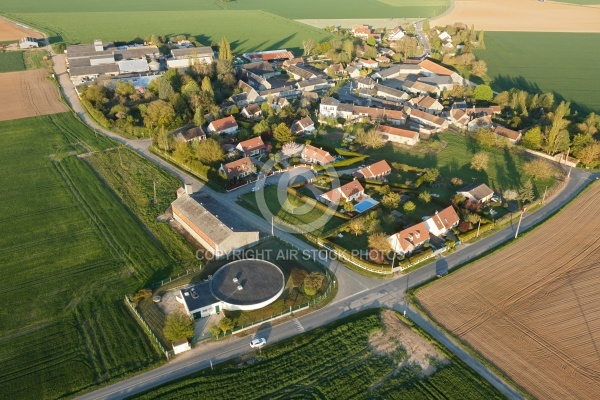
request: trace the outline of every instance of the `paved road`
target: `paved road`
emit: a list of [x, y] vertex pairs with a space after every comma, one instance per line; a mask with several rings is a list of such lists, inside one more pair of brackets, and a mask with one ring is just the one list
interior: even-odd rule
[[[407, 309], [402, 296], [406, 290], [434, 277], [437, 273], [446, 271], [464, 263], [515, 236], [513, 225], [472, 245], [459, 247], [458, 251], [406, 275], [398, 275], [394, 279], [384, 281], [367, 278], [346, 268], [335, 260], [320, 259], [336, 275], [339, 287], [335, 301], [322, 309], [297, 319], [298, 324], [291, 321], [272, 327], [268, 325], [261, 329], [260, 335], [266, 337], [270, 343], [290, 337], [307, 330], [313, 329], [363, 309], [378, 307], [387, 307], [402, 311]], [[160, 367], [82, 396], [81, 399], [118, 399], [141, 392], [208, 367], [210, 361], [215, 363], [237, 357], [249, 351], [248, 338], [240, 337], [230, 337], [222, 341], [204, 344]], [[234, 200], [237, 196], [252, 189], [248, 187], [226, 194], [215, 192], [191, 176], [175, 168], [149, 151], [150, 140], [127, 140], [98, 126], [84, 111], [66, 73], [64, 55], [54, 55], [55, 70], [67, 100], [82, 120], [99, 132], [103, 133], [128, 146], [185, 181], [193, 184], [195, 189], [228, 203], [232, 211], [264, 232], [270, 232], [271, 227], [268, 222], [238, 205]], [[412, 310], [408, 310], [408, 316], [438, 340], [444, 344], [468, 365], [473, 368], [502, 392], [510, 398], [520, 398], [519, 394], [445, 335]], [[534, 214], [524, 216], [521, 231], [527, 230], [560, 208], [597, 176], [578, 170], [573, 170], [569, 182], [561, 192]], [[313, 251], [312, 247], [286, 232], [279, 230], [275, 234], [301, 250]], [[282, 177], [276, 176], [269, 179], [275, 182]]]

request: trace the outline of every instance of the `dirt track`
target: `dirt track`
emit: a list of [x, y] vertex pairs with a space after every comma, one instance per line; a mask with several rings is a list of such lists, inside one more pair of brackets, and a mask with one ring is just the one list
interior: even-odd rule
[[474, 24], [477, 30], [482, 29], [488, 31], [515, 31], [538, 32], [600, 32], [600, 6], [584, 6], [553, 2], [542, 2], [535, 0], [456, 0], [454, 8], [450, 13], [440, 18], [431, 20], [431, 26], [437, 26], [462, 22], [468, 25]]
[[21, 38], [26, 36], [38, 38], [42, 38], [43, 37], [41, 33], [24, 28], [8, 21], [0, 17], [0, 41], [16, 41]]
[[43, 69], [37, 70], [4, 73], [0, 74], [0, 88], [2, 88], [2, 96], [0, 96], [0, 121], [10, 120], [35, 116], [64, 112], [68, 111], [68, 107], [59, 100], [58, 89], [51, 82], [47, 80], [48, 71]]
[[440, 323], [502, 370], [516, 382], [536, 397], [545, 399], [600, 398], [600, 236], [600, 184], [596, 183], [594, 187], [578, 198], [556, 217], [517, 242], [419, 291], [417, 297], [429, 313]]

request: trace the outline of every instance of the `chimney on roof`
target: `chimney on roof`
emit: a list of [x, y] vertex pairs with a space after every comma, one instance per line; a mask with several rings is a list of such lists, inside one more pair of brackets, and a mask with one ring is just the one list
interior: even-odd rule
[[104, 51], [104, 49], [102, 41], [100, 39], [96, 39], [95, 41], [94, 39], [94, 45], [95, 51], [100, 52], [100, 51]]
[[192, 184], [188, 183], [185, 183], [184, 185], [185, 193], [189, 195], [192, 195], [193, 191]]

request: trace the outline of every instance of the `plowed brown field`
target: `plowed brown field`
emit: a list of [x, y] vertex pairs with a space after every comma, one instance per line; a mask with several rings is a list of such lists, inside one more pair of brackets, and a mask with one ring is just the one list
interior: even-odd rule
[[42, 38], [43, 37], [41, 33], [19, 26], [0, 17], [0, 41], [16, 41], [21, 38], [26, 36], [38, 38]]
[[535, 397], [542, 399], [600, 399], [600, 184], [595, 184], [591, 189], [576, 199], [558, 215], [520, 240], [420, 290], [416, 295], [429, 314], [454, 334], [494, 364]]
[[67, 106], [60, 101], [57, 87], [47, 80], [48, 71], [43, 69], [36, 70], [4, 73], [0, 74], [0, 88], [2, 88], [2, 94], [0, 97], [0, 121], [12, 120], [16, 119], [56, 113], [68, 111]]
[[431, 26], [440, 26], [462, 22], [470, 26], [474, 23], [476, 30], [497, 31], [550, 32], [600, 32], [600, 5], [589, 5], [585, 6], [554, 2], [542, 2], [535, 0], [456, 0], [454, 7], [449, 13], [431, 21]]

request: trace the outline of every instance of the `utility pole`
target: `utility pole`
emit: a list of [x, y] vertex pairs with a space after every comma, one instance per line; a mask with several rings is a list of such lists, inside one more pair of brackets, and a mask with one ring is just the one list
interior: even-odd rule
[[208, 360], [210, 361], [211, 370], [213, 370], [213, 368], [212, 359]]
[[521, 223], [523, 216], [523, 215], [526, 210], [524, 207], [521, 211], [521, 213], [518, 224], [515, 234], [515, 239], [517, 238], [519, 231]]
[[546, 195], [547, 193], [547, 187], [546, 185], [542, 201], [542, 204], [544, 204]]
[[154, 185], [154, 204], [157, 204], [158, 203], [157, 199], [156, 186], [156, 181], [153, 181]]
[[274, 235], [274, 215], [272, 215], [271, 222], [271, 228], [272, 226], [271, 233], [273, 237]]
[[480, 236], [479, 235], [481, 222], [481, 219], [479, 219], [478, 224], [477, 232], [476, 237]]

